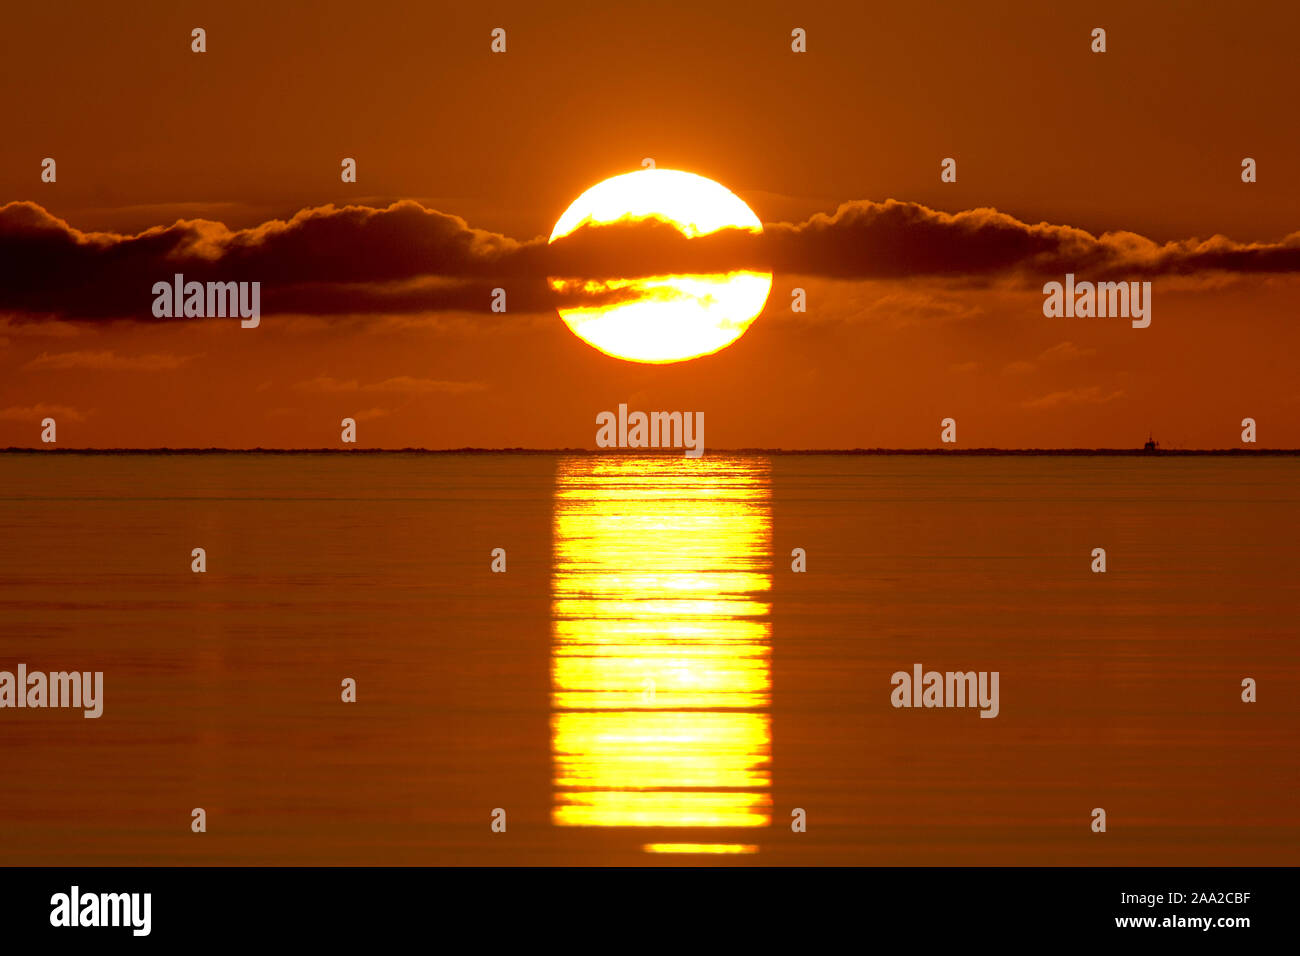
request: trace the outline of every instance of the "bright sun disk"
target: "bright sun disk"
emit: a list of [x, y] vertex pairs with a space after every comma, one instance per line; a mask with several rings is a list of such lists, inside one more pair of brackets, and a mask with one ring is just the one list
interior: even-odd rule
[[[563, 306], [558, 311], [570, 329], [588, 344], [615, 358], [648, 363], [670, 363], [698, 357], [720, 350], [739, 338], [762, 311], [772, 284], [769, 272], [737, 271], [725, 273], [683, 274], [602, 280], [554, 276], [548, 281], [555, 292], [620, 292], [620, 302], [587, 306]], [[730, 227], [761, 234], [761, 221], [741, 199], [720, 184], [689, 172], [663, 169], [645, 169], [609, 178], [581, 194], [560, 217], [550, 237], [551, 243], [586, 224], [610, 224], [624, 219], [652, 217], [671, 224], [688, 238], [703, 236]]]

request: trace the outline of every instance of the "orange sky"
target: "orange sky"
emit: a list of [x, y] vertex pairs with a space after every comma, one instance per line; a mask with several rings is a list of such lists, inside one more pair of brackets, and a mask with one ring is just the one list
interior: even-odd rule
[[[524, 243], [546, 233], [578, 192], [646, 158], [715, 178], [746, 200], [764, 222], [799, 222], [850, 201], [900, 200], [951, 212], [992, 206], [1024, 222], [1137, 233], [1159, 244], [1223, 234], [1238, 244], [1276, 243], [1300, 229], [1300, 135], [1294, 120], [1296, 5], [916, 3], [872, 10], [861, 4], [655, 4], [491, 4], [484, 8], [328, 3], [299, 6], [228, 3], [144, 4], [132, 18], [92, 3], [28, 5], [8, 13], [0, 145], [0, 202], [32, 201], [77, 230], [131, 233], [183, 219], [212, 219], [238, 230], [329, 203], [383, 207], [405, 198]], [[1297, 272], [1286, 269], [1155, 275], [1153, 325], [1136, 331], [1121, 320], [1044, 318], [1039, 288], [1016, 274], [907, 275], [839, 279], [777, 271], [767, 311], [738, 343], [707, 359], [656, 368], [610, 360], [573, 337], [552, 310], [267, 313], [255, 332], [224, 320], [149, 321], [146, 288], [136, 318], [39, 316], [29, 303], [0, 312], [0, 445], [39, 445], [39, 418], [58, 416], [60, 446], [338, 446], [340, 418], [356, 417], [362, 447], [594, 446], [595, 414], [618, 406], [705, 411], [708, 446], [937, 446], [941, 417], [957, 418], [959, 446], [1134, 446], [1152, 429], [1170, 447], [1236, 447], [1243, 416], [1258, 420], [1261, 447], [1300, 446], [1300, 404], [1293, 383]], [[84, 275], [60, 273], [49, 300], [98, 290]], [[320, 276], [336, 272], [356, 250], [345, 242], [321, 253]], [[791, 287], [809, 290], [809, 313], [789, 313]], [[358, 158], [359, 182], [339, 182], [341, 157]], [[507, 28], [508, 53], [489, 53], [489, 30]], [[1240, 182], [1241, 157], [1258, 159], [1259, 183]], [[191, 27], [208, 30], [208, 53], [189, 52]], [[957, 158], [958, 183], [940, 183], [939, 160]], [[792, 27], [808, 30], [808, 54], [789, 52]], [[1089, 52], [1092, 27], [1108, 29], [1108, 53]], [[39, 182], [42, 157], [58, 159], [58, 183]]]

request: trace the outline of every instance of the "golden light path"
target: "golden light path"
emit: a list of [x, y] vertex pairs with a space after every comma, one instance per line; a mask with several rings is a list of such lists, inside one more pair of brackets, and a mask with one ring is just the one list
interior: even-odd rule
[[[648, 363], [669, 363], [702, 356], [726, 347], [740, 337], [761, 312], [771, 288], [772, 275], [767, 272], [739, 271], [725, 273], [672, 275], [615, 279], [590, 279], [582, 277], [550, 277], [549, 284], [558, 293], [579, 287], [589, 293], [620, 292], [620, 301], [594, 306], [562, 307], [559, 314], [574, 333], [599, 350], [617, 358]], [[569, 234], [585, 223], [606, 224], [625, 219], [654, 218], [668, 222], [689, 238], [705, 235], [730, 226], [761, 234], [761, 222], [743, 201], [718, 183], [690, 172], [662, 169], [645, 169], [604, 180], [578, 197], [555, 224], [550, 242]]]
[[[559, 463], [555, 490], [552, 677], [553, 821], [559, 826], [672, 828], [662, 836], [642, 836], [645, 851], [669, 853], [753, 853], [756, 845], [726, 840], [728, 829], [761, 827], [770, 824], [771, 749], [770, 714], [770, 479], [766, 462], [742, 459], [626, 458], [567, 458]], [[691, 839], [691, 830], [707, 829], [702, 839]]]

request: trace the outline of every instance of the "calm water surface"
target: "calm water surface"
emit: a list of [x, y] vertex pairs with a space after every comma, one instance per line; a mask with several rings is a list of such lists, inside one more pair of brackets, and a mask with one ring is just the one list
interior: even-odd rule
[[[105, 716], [91, 721], [70, 710], [0, 709], [0, 864], [465, 863], [1300, 864], [1300, 643], [1300, 459], [862, 456], [652, 458], [521, 455], [60, 455], [0, 454], [0, 670], [103, 670]], [[890, 675], [918, 663], [928, 669], [1000, 672], [1000, 716], [981, 720], [976, 709], [893, 709]], [[1258, 681], [1258, 703], [1240, 701], [1242, 678]], [[1092, 808], [1106, 808], [1108, 832], [1090, 832]], [[192, 808], [207, 810], [208, 832], [190, 832]], [[1095, 547], [1107, 549], [1107, 574], [1090, 573]], [[207, 549], [207, 573], [190, 572], [194, 547]], [[344, 677], [357, 680], [357, 703], [339, 700]], [[491, 573], [492, 549], [505, 548], [507, 573]], [[806, 552], [807, 573], [790, 570], [795, 548]], [[505, 810], [506, 833], [491, 832], [494, 809]], [[807, 832], [791, 831], [794, 811], [806, 814]]]

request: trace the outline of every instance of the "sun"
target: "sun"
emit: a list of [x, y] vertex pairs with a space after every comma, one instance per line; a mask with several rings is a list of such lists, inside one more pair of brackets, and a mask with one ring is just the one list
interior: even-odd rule
[[[558, 312], [576, 336], [607, 355], [626, 360], [647, 363], [673, 363], [699, 357], [721, 350], [739, 338], [763, 309], [771, 287], [771, 272], [737, 271], [725, 273], [677, 274], [620, 279], [591, 280], [580, 277], [552, 277], [547, 281], [557, 293], [580, 287], [586, 293], [619, 292], [618, 302], [591, 306], [562, 306]], [[730, 227], [761, 234], [763, 225], [750, 208], [729, 189], [705, 177], [679, 170], [644, 169], [607, 179], [584, 192], [569, 207], [556, 224], [549, 241], [553, 242], [585, 224], [609, 224], [623, 219], [652, 217], [669, 223], [691, 239]]]

